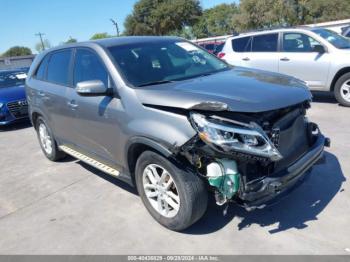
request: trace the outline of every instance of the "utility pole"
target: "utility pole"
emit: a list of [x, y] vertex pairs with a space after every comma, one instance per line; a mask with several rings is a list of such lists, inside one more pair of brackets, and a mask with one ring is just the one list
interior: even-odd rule
[[41, 43], [42, 47], [42, 50], [45, 50], [45, 48], [42, 36], [46, 34], [40, 32], [36, 34], [35, 35], [35, 36], [39, 36], [40, 38]]
[[119, 38], [120, 33], [119, 35], [119, 27], [117, 21], [113, 19], [110, 19], [110, 20], [116, 28], [117, 35]]

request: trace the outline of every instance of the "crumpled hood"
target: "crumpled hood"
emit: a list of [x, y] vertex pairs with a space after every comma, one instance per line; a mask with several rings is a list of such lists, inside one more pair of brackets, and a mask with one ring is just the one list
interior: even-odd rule
[[21, 100], [26, 98], [25, 89], [24, 85], [20, 85], [22, 86], [6, 87], [4, 87], [0, 88], [0, 102], [5, 103], [11, 102], [14, 101]]
[[193, 79], [170, 83], [139, 88], [136, 89], [136, 93], [141, 102], [145, 104], [190, 109], [201, 103], [212, 102], [226, 103], [228, 107], [228, 110], [238, 112], [260, 112], [278, 109], [297, 104], [312, 98], [311, 93], [303, 82], [292, 77], [285, 76], [280, 74], [257, 70], [235, 67], [234, 69], [207, 76], [200, 77]]

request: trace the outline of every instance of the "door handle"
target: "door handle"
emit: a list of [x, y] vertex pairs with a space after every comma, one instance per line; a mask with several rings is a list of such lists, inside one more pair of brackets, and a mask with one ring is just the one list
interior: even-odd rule
[[67, 103], [70, 108], [74, 110], [75, 109], [78, 107], [78, 103], [77, 105], [73, 99], [72, 101], [71, 101]]
[[46, 93], [41, 90], [39, 92], [38, 90], [38, 95], [43, 101], [51, 99], [50, 98]]
[[42, 97], [45, 97], [46, 95], [43, 91], [39, 90], [41, 91], [38, 91], [38, 95]]
[[246, 57], [241, 59], [244, 61], [250, 61], [250, 58], [248, 57]]
[[290, 61], [290, 59], [286, 57], [284, 57], [279, 60], [283, 61]]

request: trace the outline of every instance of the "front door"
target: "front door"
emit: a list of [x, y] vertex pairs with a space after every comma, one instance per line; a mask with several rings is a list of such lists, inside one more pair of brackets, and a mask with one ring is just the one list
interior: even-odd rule
[[305, 34], [297, 32], [289, 32], [283, 34], [282, 43], [282, 48], [279, 54], [279, 73], [290, 75], [305, 81], [311, 89], [320, 90], [326, 89], [326, 86], [330, 64], [330, 57], [329, 53], [319, 53], [313, 50], [316, 45], [322, 45], [317, 40]]
[[[121, 100], [112, 95], [100, 96], [80, 96], [72, 87], [67, 95], [72, 112], [75, 116], [74, 128], [75, 128], [74, 144], [83, 152], [97, 156], [109, 162], [117, 163], [116, 152], [120, 130], [119, 119], [117, 119], [118, 111], [122, 110]], [[73, 73], [73, 86], [76, 87], [77, 83], [92, 80], [101, 80], [107, 86], [112, 87], [108, 73], [102, 61], [94, 51], [86, 48], [76, 49]]]

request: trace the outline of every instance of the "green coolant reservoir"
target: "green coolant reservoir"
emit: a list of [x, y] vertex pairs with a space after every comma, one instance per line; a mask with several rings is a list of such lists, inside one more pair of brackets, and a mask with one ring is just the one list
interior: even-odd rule
[[234, 195], [239, 189], [239, 175], [236, 162], [232, 160], [220, 159], [215, 162], [211, 163], [207, 166], [207, 173], [209, 184], [217, 188], [219, 192], [223, 194], [227, 199], [231, 199]]

